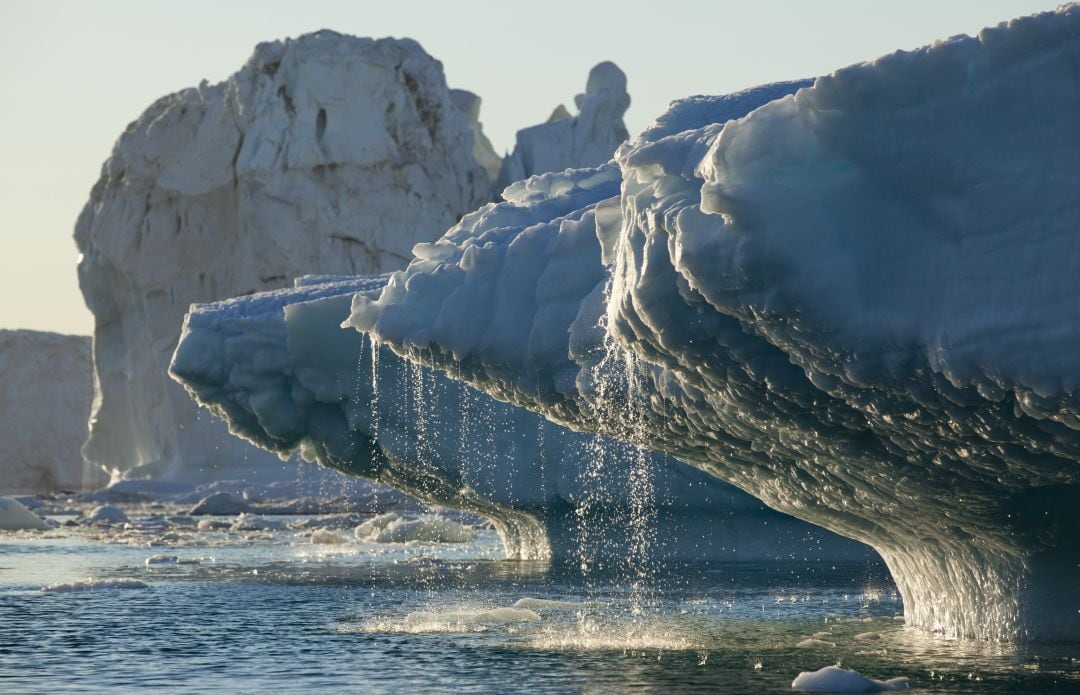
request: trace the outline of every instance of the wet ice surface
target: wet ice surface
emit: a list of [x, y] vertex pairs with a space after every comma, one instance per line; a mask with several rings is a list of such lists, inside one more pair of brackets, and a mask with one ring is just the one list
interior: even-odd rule
[[[713, 692], [789, 692], [797, 675], [837, 664], [878, 682], [906, 676], [921, 693], [1075, 692], [1080, 686], [1080, 647], [1067, 645], [1011, 648], [931, 639], [902, 627], [900, 601], [883, 567], [873, 565], [736, 564], [674, 568], [644, 582], [625, 567], [610, 567], [585, 577], [563, 567], [500, 560], [502, 546], [494, 532], [480, 529], [472, 543], [366, 543], [352, 536], [357, 515], [210, 517], [201, 527], [180, 513], [128, 508], [129, 525], [61, 527], [45, 532], [0, 532], [0, 691], [124, 691], [151, 687], [169, 690], [318, 690], [508, 692], [600, 691], [703, 688]], [[79, 583], [81, 591], [42, 592], [43, 586]], [[320, 533], [335, 533], [344, 543], [312, 543]], [[139, 590], [115, 590], [134, 581], [147, 585]]]

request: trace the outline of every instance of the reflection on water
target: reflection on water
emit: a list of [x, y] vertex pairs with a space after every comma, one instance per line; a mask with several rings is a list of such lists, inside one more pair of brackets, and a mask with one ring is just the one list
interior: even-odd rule
[[[1080, 649], [1075, 645], [1016, 647], [938, 640], [903, 627], [900, 601], [883, 567], [775, 564], [687, 566], [657, 570], [648, 610], [640, 615], [640, 583], [595, 573], [583, 578], [580, 567], [499, 560], [500, 542], [490, 530], [468, 545], [317, 544], [283, 524], [278, 528], [246, 533], [177, 531], [164, 549], [128, 532], [81, 529], [0, 536], [0, 691], [50, 691], [70, 686], [88, 692], [158, 687], [179, 690], [307, 690], [537, 692], [707, 689], [713, 693], [788, 692], [796, 674], [835, 663], [878, 679], [908, 676], [922, 693], [1076, 692], [1080, 687]], [[145, 589], [44, 593], [41, 586], [87, 579], [133, 578], [148, 584]]]

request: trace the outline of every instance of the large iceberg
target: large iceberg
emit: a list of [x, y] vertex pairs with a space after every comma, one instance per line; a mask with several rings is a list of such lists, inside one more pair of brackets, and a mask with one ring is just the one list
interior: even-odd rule
[[[711, 476], [676, 461], [610, 439], [573, 432], [524, 409], [502, 403], [435, 370], [416, 365], [340, 326], [355, 293], [378, 295], [387, 279], [386, 275], [363, 278], [302, 278], [296, 288], [192, 307], [171, 370], [197, 400], [228, 420], [232, 432], [286, 458], [298, 449], [309, 460], [387, 484], [429, 502], [483, 514], [494, 521], [510, 557], [580, 562], [587, 566], [678, 560], [863, 560], [874, 556], [866, 547], [770, 510], [758, 501]], [[602, 185], [608, 196], [617, 193], [618, 181], [609, 177]]]
[[415, 242], [430, 240], [465, 213], [490, 199], [492, 182], [473, 156], [477, 122], [455, 106], [439, 63], [412, 40], [354, 38], [324, 31], [291, 40], [259, 44], [245, 66], [222, 83], [183, 90], [156, 101], [121, 135], [77, 223], [75, 235], [80, 252], [79, 275], [83, 295], [95, 318], [94, 359], [96, 393], [85, 455], [112, 473], [212, 479], [227, 470], [253, 476], [270, 469], [277, 460], [229, 435], [219, 421], [204, 416], [166, 373], [189, 304], [292, 285], [292, 279], [309, 272], [367, 274], [401, 268]]
[[[408, 270], [392, 275], [379, 297], [355, 295], [351, 322], [410, 360], [438, 367], [498, 397], [543, 413], [554, 420], [671, 454], [753, 493], [772, 507], [873, 545], [885, 558], [902, 593], [908, 623], [955, 636], [1000, 640], [1080, 638], [1080, 400], [1077, 231], [1080, 227], [1080, 6], [1070, 6], [843, 69], [727, 123], [720, 100], [683, 101], [603, 168], [534, 178], [517, 199], [469, 214], [437, 243], [419, 246]], [[596, 183], [621, 171], [623, 185], [616, 196]]]
[[39, 494], [78, 490], [101, 482], [95, 471], [85, 466], [80, 450], [87, 433], [87, 422], [93, 392], [89, 337], [25, 330], [0, 330], [0, 439], [4, 444], [0, 457], [0, 493]]

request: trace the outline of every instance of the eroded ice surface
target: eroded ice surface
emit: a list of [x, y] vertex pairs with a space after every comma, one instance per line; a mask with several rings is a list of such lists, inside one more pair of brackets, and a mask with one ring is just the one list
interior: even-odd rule
[[324, 31], [293, 39], [259, 44], [245, 65], [225, 81], [183, 90], [157, 100], [122, 133], [79, 219], [74, 235], [80, 251], [79, 284], [95, 320], [94, 359], [97, 392], [85, 452], [89, 460], [113, 473], [199, 481], [218, 478], [228, 469], [232, 477], [287, 476], [296, 470], [227, 433], [220, 421], [205, 417], [166, 373], [189, 304], [291, 285], [292, 279], [305, 273], [375, 273], [402, 267], [414, 243], [433, 239], [463, 214], [490, 199], [492, 182], [473, 156], [477, 121], [459, 110], [446, 84], [441, 64], [410, 39], [361, 39]]
[[[378, 293], [386, 282], [386, 276], [363, 278], [304, 278], [296, 288], [192, 308], [171, 370], [199, 401], [227, 419], [233, 432], [285, 457], [298, 449], [309, 459], [390, 485], [431, 502], [484, 514], [495, 522], [511, 557], [647, 563], [659, 559], [790, 560], [851, 560], [871, 557], [866, 548], [765, 508], [761, 503], [710, 476], [675, 461], [610, 440], [569, 431], [533, 413], [497, 401], [434, 370], [410, 364], [388, 350], [340, 326], [355, 292]], [[609, 196], [619, 190], [611, 167], [596, 174], [593, 183]], [[600, 272], [581, 279], [595, 283]]]
[[[1080, 56], [1080, 7], [1070, 6], [837, 71], [733, 121], [707, 121], [709, 101], [687, 100], [602, 168], [539, 177], [518, 185], [506, 203], [469, 214], [436, 243], [418, 247], [407, 271], [393, 274], [378, 298], [357, 294], [350, 321], [409, 359], [442, 368], [492, 394], [581, 429], [596, 431], [674, 455], [745, 489], [773, 507], [873, 545], [885, 557], [903, 594], [908, 622], [950, 635], [994, 639], [1080, 637], [1080, 540], [1080, 402], [1077, 230], [1080, 226], [1080, 100], [1075, 69]], [[618, 195], [598, 183], [620, 177]]]

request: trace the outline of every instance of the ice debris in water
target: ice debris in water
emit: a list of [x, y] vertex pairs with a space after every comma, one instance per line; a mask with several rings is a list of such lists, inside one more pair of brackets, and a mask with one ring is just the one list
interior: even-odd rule
[[574, 610], [586, 608], [587, 604], [583, 602], [563, 601], [559, 600], [525, 597], [520, 599], [513, 604], [513, 608], [518, 609], [526, 609], [535, 610], [539, 609], [560, 610]]
[[146, 558], [144, 562], [146, 566], [156, 565], [179, 564], [181, 559], [174, 555], [153, 555], [153, 556]]
[[489, 624], [531, 622], [540, 621], [540, 616], [532, 610], [506, 607], [485, 610], [437, 612], [423, 611], [410, 613], [406, 616], [405, 625], [409, 630], [424, 631], [432, 631], [451, 630], [461, 626], [469, 626]]
[[433, 515], [426, 515], [414, 520], [409, 520], [393, 512], [389, 512], [377, 516], [357, 526], [354, 533], [358, 540], [371, 543], [399, 543], [412, 542], [437, 543], [466, 543], [475, 540], [477, 534], [474, 529], [449, 519]]
[[340, 544], [345, 544], [349, 543], [349, 539], [342, 535], [331, 531], [321, 529], [315, 531], [311, 534], [310, 541], [313, 544], [325, 544], [329, 545]]
[[865, 693], [911, 689], [912, 685], [906, 677], [900, 677], [882, 681], [868, 678], [853, 670], [844, 669], [837, 666], [826, 666], [816, 671], [810, 672], [802, 672], [793, 680], [791, 688], [805, 692], [854, 693]]
[[18, 501], [10, 498], [0, 497], [0, 530], [45, 530], [50, 528], [47, 523]]
[[833, 642], [815, 638], [808, 638], [799, 642], [796, 646], [800, 648], [832, 648], [837, 645]]
[[148, 584], [139, 580], [130, 578], [98, 579], [89, 578], [82, 580], [50, 584], [42, 588], [41, 592], [65, 593], [104, 590], [135, 589], [149, 588]]
[[86, 520], [88, 523], [100, 525], [107, 525], [128, 523], [129, 520], [126, 514], [118, 508], [110, 505], [102, 505], [94, 508], [87, 516]]

